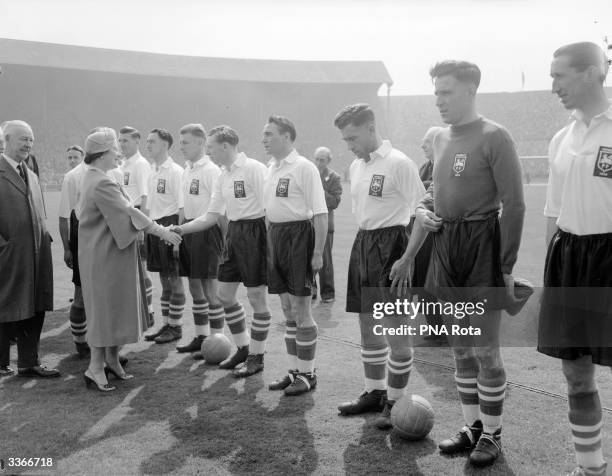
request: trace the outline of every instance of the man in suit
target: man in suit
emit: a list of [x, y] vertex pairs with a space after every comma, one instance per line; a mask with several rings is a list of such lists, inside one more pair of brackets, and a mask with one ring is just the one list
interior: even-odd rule
[[53, 308], [53, 281], [51, 247], [51, 238], [46, 228], [42, 193], [37, 176], [24, 164], [30, 154], [34, 139], [31, 127], [23, 121], [9, 121], [4, 124], [5, 150], [0, 159], [0, 269], [4, 270], [0, 284], [0, 375], [9, 375], [14, 372], [9, 366], [9, 334], [14, 333], [18, 339], [18, 375], [25, 377], [59, 377], [59, 371], [41, 366], [38, 356], [39, 341], [46, 311]]
[[[328, 230], [323, 255], [323, 266], [319, 272], [320, 294], [322, 303], [332, 303], [335, 299], [334, 272], [333, 267], [332, 254], [334, 227], [334, 211], [338, 206], [340, 202], [342, 194], [342, 188], [340, 175], [328, 166], [332, 159], [332, 154], [329, 148], [325, 147], [320, 147], [316, 149], [314, 156], [314, 161], [320, 173], [325, 196], [326, 204], [328, 208]], [[315, 290], [314, 294], [316, 297], [316, 278], [315, 281]]]

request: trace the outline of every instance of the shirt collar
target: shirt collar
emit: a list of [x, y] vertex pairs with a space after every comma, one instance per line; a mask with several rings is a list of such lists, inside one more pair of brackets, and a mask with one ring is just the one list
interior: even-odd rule
[[168, 158], [158, 167], [156, 163], [153, 163], [154, 169], [154, 170], [158, 171], [160, 169], [166, 169], [170, 168], [170, 167], [173, 162], [172, 158], [169, 155]]
[[283, 163], [284, 162], [289, 164], [293, 164], [296, 161], [299, 156], [298, 151], [297, 153], [296, 149], [292, 149], [291, 151], [286, 157], [279, 161], [278, 159], [274, 158], [273, 157], [272, 162], [278, 169]]
[[[612, 121], [612, 102], [610, 102], [608, 109], [597, 115], [592, 118], [594, 119], [601, 118], [605, 118]], [[584, 122], [584, 113], [580, 110], [576, 109], [572, 111], [570, 117], [570, 121], [577, 121]]]
[[381, 159], [385, 157], [391, 152], [392, 148], [390, 141], [384, 139], [378, 149], [377, 148], [374, 152], [370, 153], [370, 158], [373, 160], [379, 158]]
[[5, 154], [2, 154], [9, 164], [14, 168], [17, 173], [19, 173], [18, 167], [20, 163], [17, 162]]
[[[193, 164], [192, 162], [190, 168], [193, 169], [203, 167], [208, 164], [211, 160], [209, 156], [205, 155]], [[190, 163], [189, 160], [188, 163]]]
[[231, 164], [230, 171], [236, 170], [234, 169], [242, 167], [246, 164], [247, 156], [243, 152], [239, 152], [241, 153], [238, 153], [236, 158], [232, 165]]
[[135, 154], [134, 154], [130, 157], [126, 159], [126, 162], [130, 162], [138, 160], [141, 156], [140, 152], [137, 150]]

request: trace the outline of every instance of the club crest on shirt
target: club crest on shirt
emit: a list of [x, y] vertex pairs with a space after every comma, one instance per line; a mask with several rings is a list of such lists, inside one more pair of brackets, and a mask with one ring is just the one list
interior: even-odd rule
[[157, 188], [157, 193], [161, 194], [165, 194], [166, 192], [166, 179], [160, 178], [158, 180], [156, 190]]
[[189, 194], [194, 195], [199, 195], [199, 179], [194, 179], [196, 178], [192, 179], [189, 190]]
[[128, 184], [129, 186], [129, 179], [130, 173], [128, 172], [124, 172], [123, 181], [123, 185], [127, 186]]
[[288, 191], [290, 179], [288, 178], [279, 178], [278, 183], [276, 189], [276, 196], [279, 197], [288, 197]]
[[384, 182], [385, 176], [383, 175], [373, 174], [371, 180], [368, 194], [371, 196], [382, 197]]
[[461, 176], [461, 174], [465, 169], [466, 164], [467, 160], [467, 154], [463, 153], [457, 153], [454, 158], [453, 169], [455, 176]]
[[245, 188], [244, 181], [240, 180], [241, 181], [234, 181], [234, 194], [235, 198], [246, 198], [246, 193]]
[[601, 146], [599, 150], [596, 158], [594, 171], [593, 176], [599, 177], [612, 178], [612, 147]]

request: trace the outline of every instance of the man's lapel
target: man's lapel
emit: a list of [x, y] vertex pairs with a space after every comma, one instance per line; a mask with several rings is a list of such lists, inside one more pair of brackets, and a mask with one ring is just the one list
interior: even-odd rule
[[23, 195], [27, 195], [27, 189], [26, 185], [21, 177], [2, 155], [0, 158], [0, 179], [3, 179], [9, 182], [19, 190]]

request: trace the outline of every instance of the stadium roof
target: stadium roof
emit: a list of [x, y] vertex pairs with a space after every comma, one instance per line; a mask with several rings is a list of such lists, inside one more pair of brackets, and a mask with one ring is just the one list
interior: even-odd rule
[[286, 83], [323, 83], [372, 84], [394, 84], [383, 61], [297, 61], [219, 58], [172, 55], [130, 51], [36, 42], [0, 38], [0, 63], [31, 66], [123, 73], [140, 75], [259, 82]]

